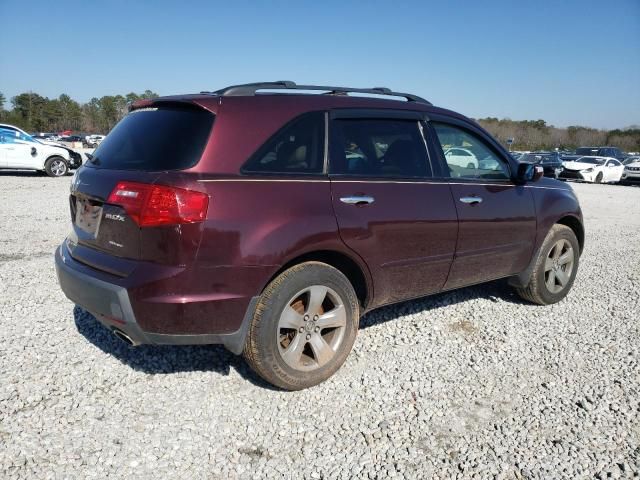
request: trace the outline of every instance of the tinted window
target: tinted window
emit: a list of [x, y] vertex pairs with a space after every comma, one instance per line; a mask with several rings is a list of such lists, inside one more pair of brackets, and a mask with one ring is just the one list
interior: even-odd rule
[[526, 162], [536, 163], [540, 163], [542, 162], [546, 163], [549, 161], [548, 158], [542, 155], [538, 154], [533, 154], [529, 153], [531, 154], [523, 154], [519, 159], [519, 161]]
[[587, 147], [583, 147], [581, 148], [577, 148], [575, 153], [577, 154], [575, 155], [589, 155], [597, 152], [597, 149], [595, 148]]
[[[505, 163], [487, 144], [476, 135], [456, 126], [434, 122], [433, 126], [435, 130], [449, 168], [450, 176], [456, 178], [485, 179], [509, 179], [509, 170]], [[463, 156], [455, 153], [461, 148], [471, 155]]]
[[417, 121], [372, 119], [339, 119], [332, 122], [330, 167], [331, 173], [375, 177], [419, 177], [432, 176], [420, 125]]
[[209, 136], [213, 124], [214, 116], [209, 112], [199, 108], [177, 107], [162, 107], [135, 110], [123, 118], [96, 149], [92, 160], [86, 164], [100, 168], [131, 170], [155, 171], [184, 169], [195, 165], [200, 158]]
[[315, 112], [299, 117], [287, 125], [266, 142], [251, 158], [242, 169], [246, 172], [287, 173], [307, 174], [312, 173], [322, 173], [324, 162], [324, 112]]
[[35, 140], [29, 135], [23, 133], [17, 130], [2, 127], [0, 130], [0, 136], [2, 139], [2, 143], [35, 143]]

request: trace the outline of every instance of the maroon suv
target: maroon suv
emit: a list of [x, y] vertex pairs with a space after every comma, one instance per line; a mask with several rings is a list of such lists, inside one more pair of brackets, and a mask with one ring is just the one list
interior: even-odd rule
[[379, 306], [505, 277], [524, 298], [543, 305], [560, 301], [572, 287], [584, 241], [582, 216], [576, 196], [567, 184], [543, 177], [539, 166], [517, 162], [474, 121], [415, 96], [382, 88], [355, 89], [274, 82], [234, 86], [214, 92], [138, 101], [72, 179], [70, 200], [72, 232], [55, 253], [59, 282], [65, 294], [129, 344], [222, 344], [236, 354], [242, 353], [253, 368], [268, 381], [287, 390], [312, 386], [330, 377], [346, 359], [354, 343], [361, 314]]

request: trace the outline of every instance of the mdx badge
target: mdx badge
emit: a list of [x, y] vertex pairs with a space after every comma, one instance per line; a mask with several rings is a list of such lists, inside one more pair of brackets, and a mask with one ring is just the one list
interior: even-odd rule
[[105, 218], [111, 220], [115, 220], [123, 222], [125, 221], [125, 217], [122, 215], [118, 214], [106, 213], [105, 216]]

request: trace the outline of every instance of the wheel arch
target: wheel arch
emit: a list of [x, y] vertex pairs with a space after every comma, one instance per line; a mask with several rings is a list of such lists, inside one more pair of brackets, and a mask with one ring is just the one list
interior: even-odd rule
[[[581, 255], [584, 247], [585, 235], [584, 228], [581, 221], [576, 217], [572, 215], [565, 215], [552, 223], [548, 230], [545, 233], [544, 237], [545, 239], [552, 227], [559, 224], [566, 226], [572, 230], [576, 236], [579, 246]], [[522, 272], [509, 278], [509, 284], [517, 288], [522, 288], [527, 285], [532, 274], [537, 259], [543, 244], [543, 241], [537, 247], [527, 268]]]
[[352, 285], [354, 289], [360, 304], [365, 310], [373, 298], [373, 289], [371, 277], [366, 266], [362, 264], [347, 254], [336, 250], [316, 250], [301, 254], [289, 260], [278, 269], [268, 280], [265, 284], [262, 290], [278, 276], [284, 271], [294, 266], [305, 262], [314, 261], [325, 263], [335, 268], [345, 275]]
[[59, 153], [55, 152], [46, 156], [43, 163], [43, 169], [46, 164], [46, 163], [55, 158], [59, 158], [63, 160], [68, 166], [69, 164], [69, 159], [67, 158], [63, 155]]
[[579, 219], [571, 215], [567, 215], [559, 219], [555, 224], [561, 224], [571, 228], [575, 235], [578, 241], [580, 248], [580, 254], [582, 254], [584, 248], [585, 236], [584, 228], [582, 224]]
[[43, 171], [47, 173], [47, 166], [49, 162], [54, 160], [55, 159], [59, 159], [63, 161], [65, 163], [67, 171], [68, 172], [70, 168], [70, 161], [62, 155], [56, 153], [52, 153], [45, 158], [42, 164], [42, 171]]

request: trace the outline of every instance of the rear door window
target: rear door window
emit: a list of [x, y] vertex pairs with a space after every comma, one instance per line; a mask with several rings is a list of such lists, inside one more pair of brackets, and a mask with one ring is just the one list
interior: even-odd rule
[[419, 122], [412, 120], [370, 119], [357, 118], [359, 119], [333, 119], [331, 131], [330, 170], [331, 174], [356, 175], [366, 177], [427, 177], [432, 175], [425, 144]]
[[199, 107], [181, 106], [163, 106], [161, 107], [145, 108], [132, 111], [121, 120], [100, 144], [87, 164], [94, 167], [109, 169], [151, 171], [178, 170], [192, 167], [199, 161], [212, 129], [214, 118], [212, 113]]

